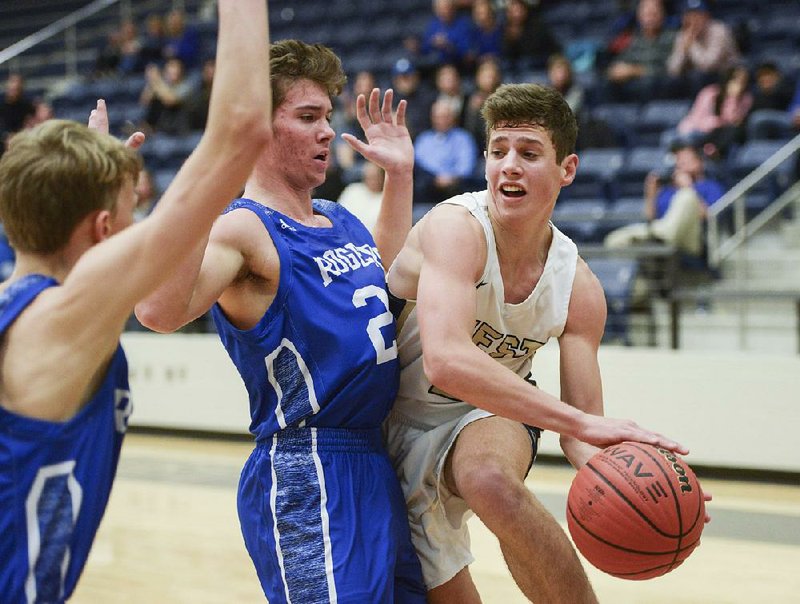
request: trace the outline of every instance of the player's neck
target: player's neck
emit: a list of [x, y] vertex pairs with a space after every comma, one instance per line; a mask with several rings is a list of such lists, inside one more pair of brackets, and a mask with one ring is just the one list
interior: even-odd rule
[[247, 183], [244, 193], [245, 197], [281, 213], [302, 224], [309, 226], [330, 226], [330, 220], [314, 212], [312, 203], [311, 190], [307, 189], [297, 189], [292, 187], [287, 183], [276, 180], [258, 181], [252, 179]]
[[10, 282], [32, 274], [41, 274], [55, 278], [59, 283], [63, 283], [75, 263], [69, 259], [62, 253], [47, 255], [18, 253], [15, 262], [14, 270], [9, 279]]

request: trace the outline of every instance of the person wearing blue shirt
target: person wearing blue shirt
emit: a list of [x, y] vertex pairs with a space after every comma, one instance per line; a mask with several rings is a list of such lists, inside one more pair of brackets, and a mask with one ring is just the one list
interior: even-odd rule
[[438, 202], [462, 191], [466, 180], [473, 176], [476, 168], [478, 152], [476, 143], [472, 135], [467, 130], [456, 126], [456, 118], [451, 105], [446, 101], [438, 100], [431, 106], [431, 120], [434, 128], [420, 133], [415, 142], [415, 200], [427, 202]]
[[638, 243], [654, 240], [669, 244], [681, 252], [691, 256], [699, 257], [703, 255], [704, 246], [703, 235], [706, 212], [725, 192], [724, 184], [706, 176], [704, 160], [699, 150], [692, 146], [686, 145], [673, 150], [676, 166], [668, 179], [664, 179], [657, 170], [646, 176], [645, 185], [644, 216], [648, 222], [631, 224], [616, 229], [606, 236], [604, 245], [609, 248], [622, 248]]
[[434, 15], [429, 22], [422, 39], [422, 53], [434, 56], [438, 64], [444, 64], [451, 63], [461, 67], [469, 52], [472, 36], [472, 22], [469, 17], [459, 14], [454, 0], [433, 0], [433, 9]]

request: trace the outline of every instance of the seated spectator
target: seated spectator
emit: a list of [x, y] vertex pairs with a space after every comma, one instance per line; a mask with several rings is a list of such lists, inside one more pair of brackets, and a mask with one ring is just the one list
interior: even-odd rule
[[140, 104], [146, 108], [145, 125], [149, 130], [171, 134], [183, 134], [189, 130], [188, 113], [185, 106], [187, 99], [194, 93], [195, 87], [193, 82], [186, 78], [184, 65], [180, 59], [174, 58], [167, 60], [163, 70], [154, 64], [148, 66], [145, 73], [146, 83], [140, 97]]
[[[332, 128], [339, 133], [346, 133], [360, 136], [362, 129], [356, 116], [356, 100], [359, 95], [363, 95], [368, 99], [372, 90], [377, 87], [377, 80], [375, 74], [368, 70], [362, 70], [355, 75], [352, 85], [347, 87], [337, 101], [335, 110], [332, 119]], [[337, 163], [345, 174], [357, 167], [356, 164], [361, 162], [361, 156], [339, 136], [332, 143], [332, 147], [335, 154]]]
[[409, 58], [399, 58], [392, 68], [392, 85], [397, 101], [407, 100], [406, 117], [406, 125], [413, 141], [419, 133], [430, 128], [430, 109], [436, 97], [435, 91], [423, 80], [419, 71], [415, 64]]
[[382, 168], [368, 161], [363, 161], [361, 168], [361, 179], [346, 186], [338, 198], [339, 204], [358, 217], [371, 233], [373, 233], [381, 206], [383, 193], [384, 173]]
[[444, 100], [436, 100], [431, 109], [432, 129], [422, 132], [415, 141], [414, 201], [429, 203], [438, 202], [464, 191], [465, 182], [474, 174], [477, 162], [478, 148], [470, 133], [456, 125], [456, 116], [451, 104]]
[[141, 45], [138, 60], [139, 70], [143, 70], [148, 65], [152, 63], [159, 65], [163, 64], [164, 56], [164, 47], [165, 41], [164, 22], [161, 16], [155, 13], [150, 13], [145, 20], [145, 30], [141, 38]]
[[134, 209], [134, 220], [137, 221], [141, 220], [151, 213], [160, 196], [151, 173], [148, 169], [143, 167], [139, 172], [135, 188], [137, 199], [136, 205]]
[[215, 58], [209, 58], [204, 62], [201, 70], [199, 87], [196, 92], [188, 99], [187, 108], [189, 126], [190, 130], [197, 131], [204, 130], [206, 124], [211, 91], [216, 68]]
[[499, 59], [502, 55], [502, 42], [503, 28], [496, 15], [495, 9], [490, 0], [475, 0], [472, 9], [472, 22], [470, 48], [466, 61], [467, 67], [470, 72], [474, 71], [482, 59], [487, 58]]
[[126, 75], [140, 71], [144, 66], [140, 64], [142, 43], [135, 22], [131, 19], [124, 19], [117, 30], [112, 31], [109, 35], [106, 45], [99, 53], [95, 65], [95, 77], [111, 76], [118, 74]]
[[535, 9], [524, 0], [509, 0], [506, 4], [503, 32], [503, 56], [508, 64], [504, 66], [504, 71], [518, 72], [528, 70], [540, 70], [545, 68], [548, 58], [553, 54], [562, 52], [562, 48], [542, 18], [539, 9]]
[[499, 61], [492, 57], [486, 57], [480, 60], [475, 77], [474, 89], [467, 99], [463, 115], [464, 128], [471, 134], [479, 149], [484, 149], [486, 140], [486, 125], [481, 113], [485, 99], [499, 87], [503, 79]]
[[629, 43], [609, 66], [606, 74], [608, 83], [608, 99], [614, 102], [644, 101], [663, 96], [667, 93], [664, 87], [668, 59], [674, 44], [676, 33], [665, 27], [665, 13], [662, 0], [640, 0], [636, 12], [637, 27], [634, 31]]
[[447, 63], [455, 65], [460, 69], [464, 64], [470, 49], [471, 29], [471, 21], [469, 17], [458, 13], [458, 8], [454, 0], [432, 0], [433, 15], [428, 24], [421, 41], [421, 49], [422, 55], [432, 53], [436, 58], [438, 65]]
[[566, 101], [576, 118], [580, 122], [584, 112], [585, 91], [582, 85], [576, 81], [574, 77], [571, 63], [564, 55], [556, 54], [550, 57], [548, 61], [547, 72], [547, 76], [548, 84], [560, 92]]
[[464, 90], [462, 78], [457, 68], [451, 64], [446, 64], [441, 66], [437, 69], [435, 79], [436, 99], [447, 102], [451, 107], [455, 116], [456, 122], [459, 126], [463, 124], [464, 112], [466, 101], [466, 94]]
[[754, 74], [753, 104], [747, 119], [746, 127], [748, 140], [790, 138], [792, 130], [790, 116], [787, 110], [792, 102], [793, 90], [790, 82], [773, 61], [760, 63], [756, 68]]
[[25, 92], [25, 82], [21, 74], [15, 73], [10, 73], [7, 78], [4, 93], [2, 104], [0, 104], [0, 134], [4, 143], [10, 135], [22, 130], [27, 119], [35, 113], [35, 105]]
[[193, 69], [199, 64], [201, 50], [200, 37], [195, 28], [187, 24], [185, 12], [179, 8], [175, 8], [168, 13], [165, 22], [165, 37], [163, 47], [164, 59], [176, 58], [181, 60], [186, 69]]
[[744, 123], [754, 100], [748, 88], [749, 73], [745, 66], [737, 66], [727, 70], [722, 74], [719, 83], [708, 85], [699, 92], [688, 113], [677, 125], [677, 135], [682, 141], [695, 146], [704, 145], [705, 154], [711, 157], [724, 157], [732, 144], [744, 140]]
[[715, 75], [738, 63], [740, 55], [733, 33], [729, 26], [723, 22], [712, 18], [706, 0], [686, 0], [682, 17], [682, 26], [675, 39], [672, 51], [667, 63], [668, 73], [672, 79], [671, 88], [673, 95], [688, 98], [695, 96], [701, 88], [714, 81]]
[[704, 257], [704, 226], [708, 208], [716, 202], [725, 192], [724, 186], [716, 180], [707, 177], [703, 155], [696, 147], [682, 146], [674, 149], [675, 168], [669, 176], [658, 170], [652, 172], [645, 178], [644, 189], [645, 193], [643, 215], [647, 222], [631, 224], [612, 231], [605, 238], [604, 245], [609, 248], [623, 248], [642, 243], [655, 241], [668, 244], [686, 255], [700, 258]]

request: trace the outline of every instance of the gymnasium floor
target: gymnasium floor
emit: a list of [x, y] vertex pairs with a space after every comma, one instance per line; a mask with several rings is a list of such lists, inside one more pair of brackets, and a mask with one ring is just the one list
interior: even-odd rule
[[[241, 541], [234, 502], [239, 472], [252, 446], [246, 442], [131, 433], [126, 438], [116, 484], [86, 569], [71, 604], [221, 604], [256, 603], [264, 601], [255, 573]], [[701, 483], [715, 497], [709, 508], [713, 520], [704, 533], [701, 545], [683, 565], [665, 577], [641, 582], [622, 581], [586, 567], [601, 602], [617, 604], [800, 604], [800, 485], [724, 481], [706, 478]], [[495, 540], [477, 519], [470, 521], [476, 562], [471, 568], [485, 604], [516, 604], [528, 601], [517, 590], [506, 569]], [[573, 472], [562, 466], [537, 464], [528, 480], [548, 508], [563, 522], [565, 499]]]

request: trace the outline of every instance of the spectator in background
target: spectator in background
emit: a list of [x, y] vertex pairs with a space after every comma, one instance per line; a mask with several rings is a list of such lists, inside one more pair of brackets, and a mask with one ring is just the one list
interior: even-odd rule
[[409, 58], [399, 58], [392, 68], [392, 82], [395, 95], [398, 101], [407, 100], [406, 119], [406, 124], [413, 141], [417, 138], [419, 133], [430, 128], [430, 109], [436, 97], [435, 93], [427, 83], [422, 80], [419, 70]]
[[140, 97], [140, 105], [146, 108], [145, 125], [149, 130], [171, 134], [182, 134], [188, 131], [189, 127], [188, 113], [185, 104], [195, 90], [194, 84], [186, 77], [184, 64], [177, 58], [170, 58], [164, 65], [163, 70], [154, 64], [149, 65], [145, 72], [146, 83]]
[[19, 73], [10, 73], [6, 81], [2, 105], [0, 105], [0, 132], [4, 144], [10, 135], [16, 133], [24, 128], [26, 120], [34, 114], [35, 106], [33, 102], [26, 94], [24, 78]]
[[434, 14], [428, 24], [421, 41], [421, 53], [426, 54], [433, 54], [439, 64], [449, 63], [462, 68], [469, 52], [470, 46], [472, 25], [469, 16], [458, 14], [458, 9], [454, 0], [433, 0], [432, 6]]
[[152, 13], [147, 16], [145, 23], [145, 30], [141, 38], [141, 45], [138, 62], [142, 70], [148, 65], [152, 63], [159, 65], [163, 64], [164, 56], [165, 33], [163, 18], [158, 14]]
[[446, 64], [441, 66], [437, 69], [435, 79], [436, 99], [448, 103], [451, 107], [455, 117], [456, 123], [459, 126], [463, 124], [464, 111], [466, 103], [466, 94], [463, 88], [463, 83], [461, 75], [455, 65], [450, 64]]
[[[362, 129], [358, 121], [356, 113], [356, 99], [363, 94], [365, 98], [369, 98], [371, 91], [378, 86], [375, 74], [368, 70], [360, 70], [355, 76], [351, 86], [346, 87], [341, 96], [336, 103], [336, 109], [332, 117], [331, 126], [335, 131], [360, 136]], [[354, 169], [360, 172], [360, 168], [356, 165], [361, 161], [353, 148], [338, 136], [332, 143], [336, 163], [346, 174]], [[336, 199], [335, 196], [328, 199]]]
[[564, 55], [558, 54], [554, 54], [549, 58], [547, 66], [547, 80], [549, 85], [557, 90], [564, 98], [578, 121], [580, 126], [585, 109], [585, 90], [582, 85], [575, 80], [571, 63]]
[[665, 27], [665, 13], [662, 0], [640, 0], [636, 12], [637, 27], [629, 43], [609, 66], [607, 71], [608, 93], [609, 100], [618, 102], [635, 100], [641, 102], [663, 96], [667, 93], [664, 86], [668, 61], [675, 41], [676, 33]]
[[444, 99], [439, 99], [431, 106], [431, 115], [432, 129], [422, 132], [415, 141], [414, 202], [437, 202], [462, 192], [466, 181], [474, 175], [477, 162], [478, 150], [475, 142], [469, 132], [457, 126], [457, 118], [452, 105]]
[[206, 124], [211, 91], [216, 68], [216, 63], [215, 58], [210, 58], [204, 61], [201, 71], [199, 86], [195, 93], [188, 98], [187, 106], [189, 129], [195, 131], [204, 130]]
[[341, 193], [337, 202], [356, 216], [367, 228], [373, 235], [381, 205], [383, 194], [384, 172], [382, 168], [372, 162], [364, 161], [361, 165], [361, 177], [359, 181], [348, 184]]
[[718, 20], [712, 19], [707, 2], [703, 0], [686, 0], [682, 16], [682, 26], [676, 37], [667, 65], [668, 73], [672, 80], [671, 87], [673, 95], [684, 97], [694, 97], [702, 87], [712, 82], [717, 74], [738, 63], [740, 58], [739, 51], [732, 31], [728, 25]]
[[548, 58], [553, 54], [562, 52], [562, 48], [542, 18], [539, 10], [532, 7], [523, 0], [510, 0], [506, 3], [502, 45], [503, 55], [508, 64], [504, 67], [504, 71], [518, 72], [524, 70], [539, 70], [544, 69]]
[[472, 9], [472, 23], [470, 48], [467, 58], [467, 66], [470, 72], [474, 71], [482, 59], [489, 57], [499, 59], [502, 55], [502, 43], [503, 31], [502, 24], [498, 21], [495, 9], [490, 0], [475, 0]]
[[134, 190], [137, 196], [137, 201], [134, 210], [134, 220], [137, 221], [144, 219], [152, 210], [157, 202], [160, 195], [157, 189], [151, 172], [147, 168], [142, 167], [139, 172], [136, 184]]
[[469, 96], [466, 103], [464, 113], [464, 129], [471, 134], [479, 149], [485, 149], [486, 135], [486, 127], [481, 110], [486, 99], [499, 87], [503, 80], [501, 67], [499, 61], [495, 58], [490, 56], [480, 59], [476, 73], [473, 92]]
[[699, 92], [688, 113], [677, 125], [677, 136], [687, 143], [694, 145], [708, 145], [705, 149], [706, 155], [713, 157], [725, 156], [731, 144], [744, 140], [744, 123], [754, 100], [748, 86], [750, 74], [745, 66], [738, 66], [726, 70], [721, 76], [718, 83], [708, 85]]
[[34, 112], [26, 118], [24, 128], [27, 129], [32, 128], [42, 123], [55, 117], [52, 105], [42, 99], [37, 99], [33, 102], [34, 108]]
[[698, 149], [688, 144], [674, 148], [674, 169], [669, 175], [660, 170], [652, 171], [645, 179], [645, 193], [643, 215], [647, 222], [627, 225], [613, 231], [606, 236], [604, 244], [607, 248], [621, 248], [650, 241], [663, 242], [690, 256], [702, 257], [704, 249], [703, 231], [707, 209], [724, 194], [725, 188], [719, 181], [707, 177], [703, 155]]
[[767, 61], [758, 65], [754, 72], [753, 104], [747, 119], [746, 128], [748, 140], [761, 139], [777, 139], [788, 138], [791, 134], [791, 120], [787, 110], [792, 102], [793, 90], [790, 82], [775, 63]]
[[163, 47], [164, 59], [179, 58], [187, 69], [195, 68], [199, 64], [201, 49], [200, 38], [195, 28], [187, 25], [185, 12], [179, 8], [175, 8], [168, 13], [165, 20], [165, 37]]

